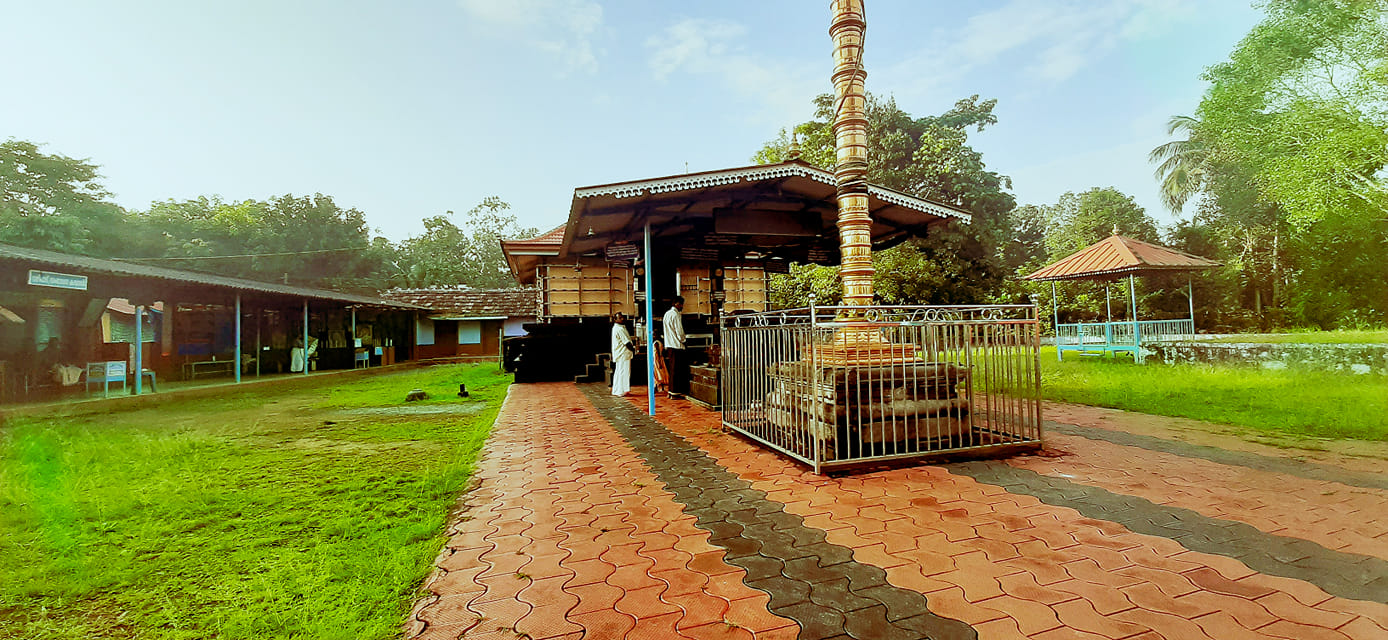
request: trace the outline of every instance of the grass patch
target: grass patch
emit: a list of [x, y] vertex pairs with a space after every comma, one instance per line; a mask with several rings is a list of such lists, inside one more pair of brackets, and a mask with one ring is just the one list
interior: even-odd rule
[[1344, 438], [1377, 441], [1388, 440], [1388, 382], [1381, 376], [1184, 364], [1168, 365], [1152, 362], [1139, 366], [1126, 359], [1068, 357], [1065, 362], [1057, 362], [1054, 348], [1045, 348], [1041, 353], [1043, 396], [1048, 399], [1229, 424], [1267, 433], [1316, 438]]
[[1244, 334], [1212, 339], [1210, 342], [1278, 344], [1290, 343], [1299, 344], [1388, 344], [1388, 330], [1346, 330], [1344, 331], [1314, 331], [1279, 334]]
[[[236, 393], [223, 398], [176, 401], [136, 411], [58, 419], [26, 418], [0, 426], [0, 639], [48, 640], [102, 637], [145, 638], [389, 638], [397, 636], [419, 585], [442, 544], [445, 519], [467, 479], [510, 380], [491, 365], [437, 367], [306, 389]], [[428, 388], [434, 404], [450, 403], [464, 410], [392, 415], [414, 387]], [[460, 381], [475, 393], [469, 402], [453, 397]]]

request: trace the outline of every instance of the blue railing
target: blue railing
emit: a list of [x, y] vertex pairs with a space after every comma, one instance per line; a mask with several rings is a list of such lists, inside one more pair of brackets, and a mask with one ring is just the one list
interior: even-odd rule
[[1056, 325], [1056, 344], [1059, 358], [1066, 351], [1078, 351], [1084, 353], [1104, 354], [1129, 353], [1139, 363], [1143, 358], [1141, 344], [1146, 343], [1186, 339], [1194, 335], [1193, 319], [1186, 318], [1174, 320], [1147, 320], [1060, 324]]

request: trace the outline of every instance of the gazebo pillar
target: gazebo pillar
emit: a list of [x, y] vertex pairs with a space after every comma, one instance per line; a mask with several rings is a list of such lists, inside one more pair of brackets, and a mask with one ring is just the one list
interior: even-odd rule
[[[1129, 273], [1130, 296], [1132, 311], [1132, 316], [1134, 347], [1140, 351], [1141, 338], [1137, 307], [1137, 302], [1135, 292], [1135, 276]], [[1134, 353], [1135, 360], [1140, 358], [1140, 353]]]

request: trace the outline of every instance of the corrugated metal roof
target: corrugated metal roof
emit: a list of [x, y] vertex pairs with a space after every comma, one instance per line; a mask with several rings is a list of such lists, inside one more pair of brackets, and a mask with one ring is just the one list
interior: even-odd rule
[[[834, 174], [804, 162], [791, 160], [780, 163], [750, 166], [579, 188], [573, 193], [576, 200], [608, 195], [624, 198], [756, 181], [789, 176], [799, 176], [809, 178], [827, 185], [836, 185]], [[918, 198], [889, 188], [868, 184], [869, 194], [872, 198], [918, 212], [940, 217], [970, 220], [971, 214], [957, 207]]]
[[412, 289], [394, 289], [381, 293], [383, 297], [430, 309], [439, 315], [454, 319], [493, 319], [503, 317], [532, 317], [538, 314], [538, 292], [534, 289], [481, 290], [461, 288], [416, 288]]
[[[719, 217], [738, 211], [754, 220], [760, 215], [788, 222], [802, 233], [767, 233], [776, 236], [775, 251], [789, 254], [830, 256], [838, 251], [836, 185], [833, 174], [798, 160], [576, 188], [565, 225], [533, 239], [501, 242], [511, 272], [523, 285], [535, 281], [535, 267], [547, 258], [593, 255], [614, 243], [641, 242], [646, 222], [650, 225], [655, 242], [668, 244], [694, 232], [701, 235], [688, 237], [702, 244], [702, 236], [717, 228]], [[953, 220], [968, 221], [971, 214], [957, 206], [934, 202], [875, 185], [867, 185], [871, 218], [870, 232], [874, 248], [887, 248]], [[754, 229], [745, 226], [739, 231], [727, 231], [724, 236], [746, 239], [752, 250], [766, 247]]]
[[83, 272], [137, 278], [172, 281], [227, 289], [349, 303], [363, 305], [404, 309], [421, 309], [413, 305], [366, 296], [321, 289], [300, 287], [131, 263], [0, 244], [0, 260], [22, 261]]
[[1130, 274], [1140, 274], [1144, 272], [1201, 270], [1221, 266], [1218, 262], [1176, 250], [1122, 236], [1114, 235], [1028, 275], [1024, 279], [1035, 281], [1048, 281], [1082, 279], [1104, 279]]

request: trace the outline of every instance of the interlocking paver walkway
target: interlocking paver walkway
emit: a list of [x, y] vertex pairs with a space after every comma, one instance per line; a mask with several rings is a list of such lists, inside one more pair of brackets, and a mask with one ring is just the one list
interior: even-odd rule
[[406, 630], [417, 638], [1146, 638], [1315, 638], [1388, 639], [1388, 491], [1380, 475], [1251, 454], [1231, 453], [1086, 426], [1056, 424], [1042, 454], [1011, 459], [912, 466], [827, 478], [720, 429], [719, 416], [683, 401], [658, 400], [658, 422], [645, 415], [645, 398], [613, 399], [601, 386], [556, 383], [512, 386], [431, 581]]

